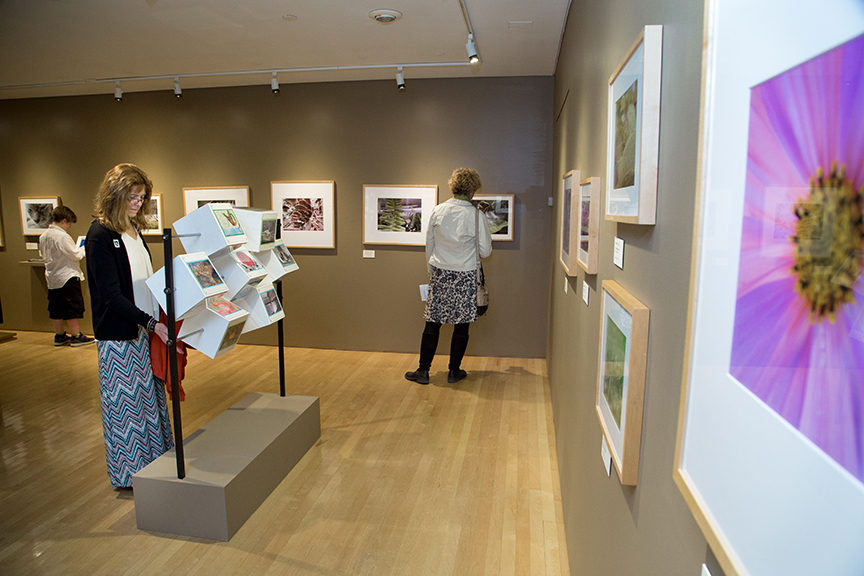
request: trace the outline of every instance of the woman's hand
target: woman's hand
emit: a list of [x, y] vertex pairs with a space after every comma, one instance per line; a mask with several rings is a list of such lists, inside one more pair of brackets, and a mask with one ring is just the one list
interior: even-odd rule
[[[155, 325], [154, 331], [160, 338], [163, 342], [167, 344], [169, 333], [166, 325], [160, 322]], [[185, 354], [185, 350], [181, 346], [179, 340], [176, 346], [177, 354]]]

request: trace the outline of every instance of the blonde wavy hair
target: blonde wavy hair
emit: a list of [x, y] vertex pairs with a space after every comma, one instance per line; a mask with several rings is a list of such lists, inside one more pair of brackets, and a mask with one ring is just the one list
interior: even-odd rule
[[448, 182], [449, 187], [451, 192], [454, 196], [458, 195], [465, 196], [472, 198], [475, 192], [481, 188], [481, 182], [480, 177], [476, 170], [462, 167], [454, 170]]
[[[152, 182], [142, 170], [133, 164], [123, 163], [116, 166], [107, 172], [97, 191], [95, 201], [95, 217], [105, 226], [119, 233], [123, 233], [131, 228], [139, 230], [145, 226], [144, 209], [151, 199], [152, 191]], [[138, 212], [133, 219], [128, 217], [128, 205], [134, 186], [144, 186], [144, 199]]]

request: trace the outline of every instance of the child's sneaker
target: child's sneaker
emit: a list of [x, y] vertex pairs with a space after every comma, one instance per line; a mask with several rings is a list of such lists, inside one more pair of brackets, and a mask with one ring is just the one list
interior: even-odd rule
[[72, 336], [70, 340], [70, 345], [73, 347], [77, 347], [86, 345], [94, 343], [95, 339], [87, 336], [82, 333]]
[[61, 334], [55, 334], [54, 339], [54, 346], [62, 346], [70, 344], [71, 338], [65, 332]]

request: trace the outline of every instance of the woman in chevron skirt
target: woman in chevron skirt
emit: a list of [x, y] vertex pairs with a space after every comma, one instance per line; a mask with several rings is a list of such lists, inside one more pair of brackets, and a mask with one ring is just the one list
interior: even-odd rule
[[149, 349], [149, 333], [154, 332], [167, 342], [167, 326], [156, 321], [160, 309], [144, 281], [153, 274], [149, 251], [138, 231], [145, 225], [141, 209], [151, 199], [152, 183], [143, 171], [131, 164], [119, 164], [106, 174], [97, 192], [95, 206], [96, 219], [88, 231], [85, 243], [94, 329], [97, 345], [103, 427], [108, 473], [112, 487], [131, 487], [133, 474], [173, 447], [173, 443], [164, 385], [152, 375]]

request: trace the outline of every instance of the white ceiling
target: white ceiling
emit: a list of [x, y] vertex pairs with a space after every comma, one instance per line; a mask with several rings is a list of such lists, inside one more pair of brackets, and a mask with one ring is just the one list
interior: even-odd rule
[[[123, 92], [171, 90], [174, 76], [179, 76], [182, 88], [269, 84], [273, 70], [279, 70], [280, 83], [394, 79], [401, 64], [409, 91], [411, 78], [523, 76], [553, 76], [569, 0], [464, 0], [482, 63], [467, 66], [468, 29], [459, 0], [0, 0], [0, 99], [86, 94], [113, 93], [115, 79], [122, 79]], [[368, 12], [379, 9], [399, 10], [403, 18], [385, 26], [371, 19]], [[285, 14], [297, 16], [294, 21], [283, 19]]]

